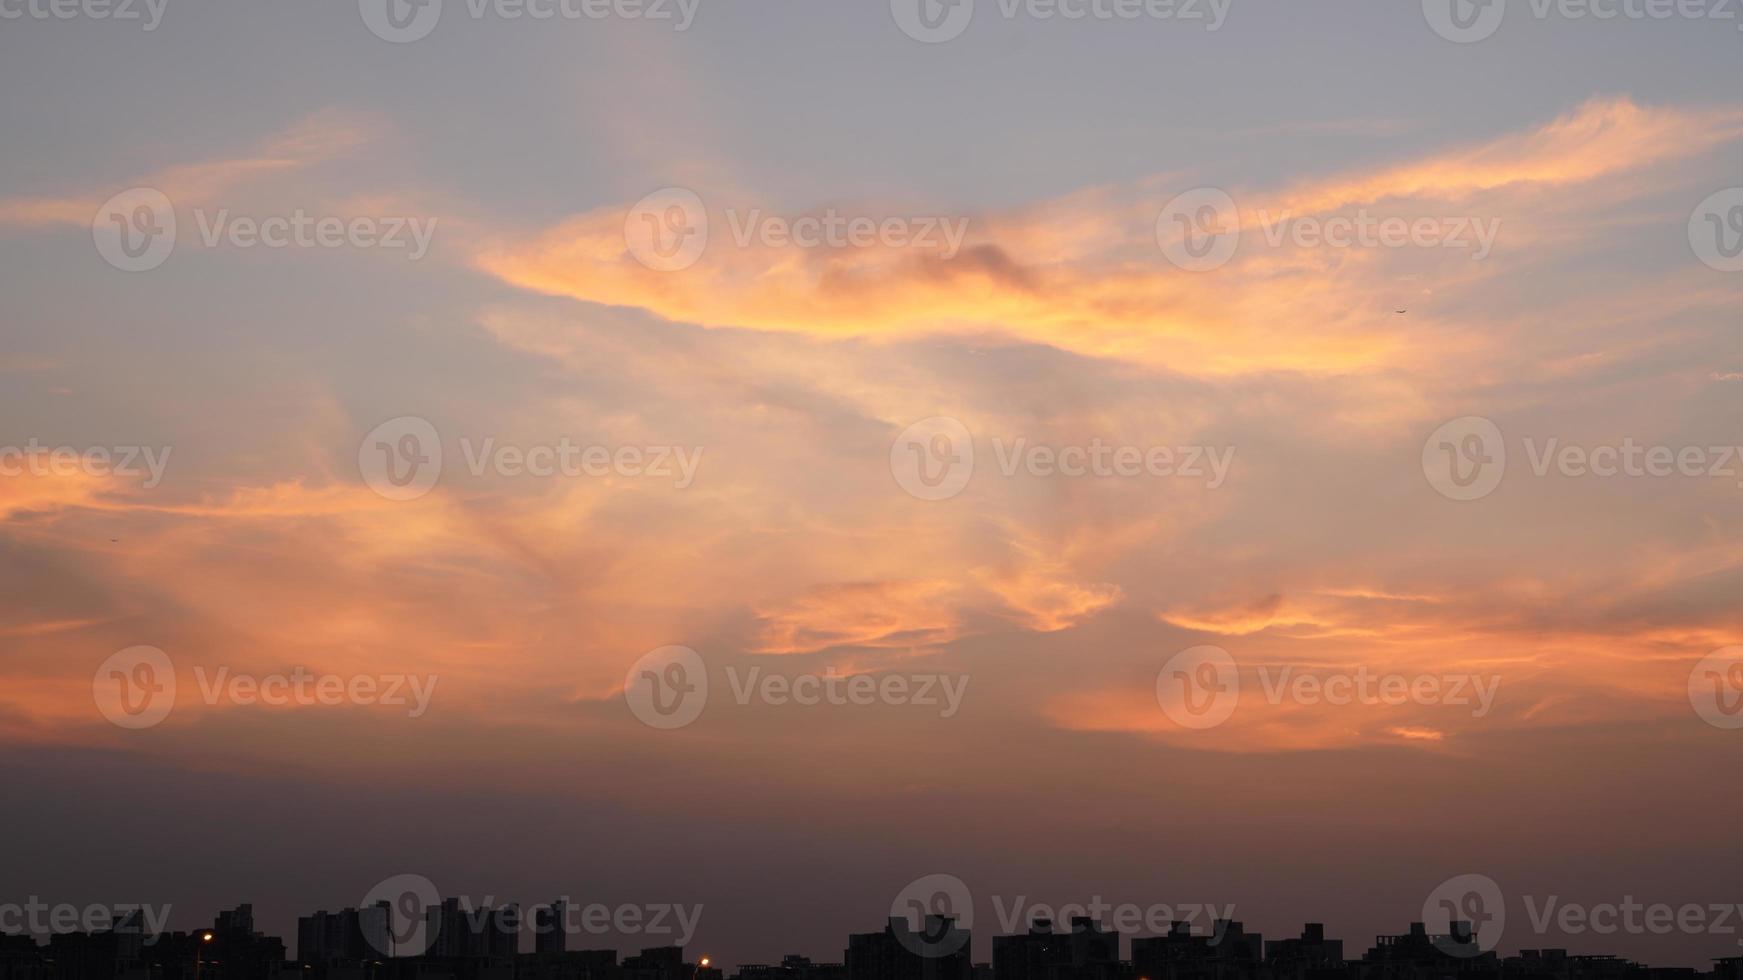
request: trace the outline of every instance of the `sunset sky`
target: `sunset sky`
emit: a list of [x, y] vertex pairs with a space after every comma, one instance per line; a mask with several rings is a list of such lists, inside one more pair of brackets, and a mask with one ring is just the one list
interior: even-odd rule
[[[989, 0], [957, 38], [917, 41], [885, 0], [709, 0], [685, 29], [640, 17], [532, 20], [448, 4], [428, 36], [398, 44], [377, 36], [363, 4], [166, 0], [157, 24], [29, 16], [0, 20], [0, 451], [0, 506], [0, 821], [9, 842], [1, 901], [173, 902], [179, 929], [243, 900], [278, 934], [403, 872], [475, 899], [703, 903], [694, 952], [734, 965], [798, 952], [834, 962], [847, 932], [875, 930], [910, 880], [947, 872], [973, 887], [977, 960], [998, 928], [995, 902], [1216, 903], [1274, 939], [1321, 919], [1352, 955], [1406, 926], [1441, 881], [1483, 873], [1510, 897], [1504, 949], [1562, 946], [1682, 966], [1741, 952], [1742, 935], [1535, 934], [1526, 902], [1740, 902], [1743, 738], [1690, 703], [1698, 664], [1743, 640], [1743, 457], [1722, 474], [1606, 477], [1533, 467], [1546, 446], [1743, 447], [1743, 277], [1700, 243], [1743, 230], [1742, 20], [1568, 18], [1516, 0], [1494, 35], [1468, 44], [1440, 37], [1419, 2], [1232, 3], [1224, 22], [1007, 17]], [[202, 697], [201, 677], [226, 674], [434, 679], [427, 711], [360, 703], [273, 706]], [[895, 703], [801, 706], [733, 696], [749, 674], [967, 678], [958, 711]], [[202, 236], [214, 221], [298, 213], [424, 229], [429, 248], [248, 246]], [[1224, 474], [1075, 476], [1001, 467], [1015, 444], [1204, 450]], [[643, 655], [669, 645], [696, 651], [711, 685], [701, 716], [670, 731], [642, 722], [624, 687]], [[92, 691], [111, 655], [146, 644], [175, 664], [175, 710], [145, 729], [112, 725]], [[485, 444], [676, 449], [671, 474], [470, 472]], [[175, 251], [147, 272], [114, 268], [99, 250], [106, 201], [135, 187], [159, 190], [175, 209]], [[1495, 683], [1490, 705], [1346, 703], [1265, 694], [1281, 675]], [[1240, 706], [1212, 728], [1179, 725], [1157, 694], [1171, 657], [1209, 645], [1238, 665]], [[1445, 424], [1486, 418], [1505, 439], [1506, 475], [1479, 499], [1455, 500], [1424, 469]], [[413, 500], [377, 492], [367, 462], [378, 428], [409, 416], [439, 434], [442, 478]], [[969, 433], [974, 471], [943, 500], [912, 492], [900, 463], [910, 426], [943, 417]], [[1239, 249], [1214, 269], [1171, 260], [1174, 202], [1207, 187], [1235, 202]], [[892, 219], [922, 241], [811, 248], [734, 234], [753, 216]], [[1465, 231], [1471, 246], [1324, 244], [1277, 230], [1280, 216], [1317, 227], [1387, 217]], [[701, 202], [709, 237], [693, 264], [663, 269], [635, 239], [676, 200]], [[46, 466], [53, 447], [169, 450], [160, 479]]]

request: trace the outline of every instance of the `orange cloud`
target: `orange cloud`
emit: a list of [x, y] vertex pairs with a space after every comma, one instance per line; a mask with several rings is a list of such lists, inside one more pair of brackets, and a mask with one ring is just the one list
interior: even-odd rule
[[161, 191], [177, 206], [207, 205], [243, 183], [294, 171], [339, 157], [369, 140], [376, 125], [346, 112], [327, 110], [308, 117], [270, 137], [242, 155], [180, 165], [140, 175], [108, 187], [62, 195], [0, 198], [0, 224], [27, 227], [66, 225], [89, 226], [100, 205], [114, 193], [129, 187], [150, 187]]
[[1735, 110], [1697, 111], [1642, 107], [1625, 98], [1599, 98], [1589, 102], [1533, 132], [1505, 137], [1473, 148], [1451, 152], [1361, 174], [1307, 183], [1280, 196], [1280, 206], [1301, 213], [1325, 213], [1353, 204], [1406, 197], [1453, 199], [1518, 184], [1535, 184], [1550, 187], [1568, 186], [1697, 154], [1743, 137], [1743, 113]]
[[864, 647], [878, 649], [913, 650], [946, 644], [959, 635], [960, 623], [952, 600], [959, 587], [949, 581], [903, 581], [841, 584], [817, 587], [781, 606], [758, 611], [762, 625], [753, 652], [768, 654], [809, 653], [835, 647]]
[[979, 577], [981, 584], [1000, 599], [1023, 628], [1040, 632], [1054, 632], [1072, 627], [1117, 603], [1125, 594], [1118, 586], [1110, 583], [1085, 583], [1072, 580], [1070, 571], [1063, 562], [1047, 562], [1030, 550], [1014, 568], [998, 572], [982, 572]]
[[[902, 338], [990, 330], [1078, 353], [1212, 375], [1274, 370], [1331, 373], [1432, 361], [1426, 337], [1405, 344], [1390, 320], [1390, 292], [1406, 273], [1425, 280], [1419, 289], [1468, 283], [1481, 277], [1465, 252], [1387, 249], [1244, 248], [1232, 264], [1213, 273], [1184, 273], [1165, 262], [1155, 242], [1156, 217], [1167, 196], [1149, 184], [1100, 189], [1013, 213], [976, 216], [961, 253], [884, 247], [807, 249], [734, 241], [722, 211], [710, 210], [711, 243], [700, 262], [680, 272], [657, 271], [640, 264], [626, 248], [626, 209], [606, 208], [578, 216], [532, 238], [499, 241], [478, 250], [477, 267], [523, 289], [608, 305], [638, 307], [674, 321], [837, 337]], [[1241, 222], [1252, 227], [1262, 215], [1313, 215], [1381, 201], [1412, 200], [1400, 214], [1440, 216], [1448, 202], [1506, 217], [1508, 240], [1521, 245], [1545, 203], [1514, 188], [1562, 188], [1659, 164], [1736, 139], [1743, 131], [1743, 115], [1645, 108], [1624, 100], [1596, 100], [1536, 130], [1410, 162], [1269, 191], [1240, 191]]]

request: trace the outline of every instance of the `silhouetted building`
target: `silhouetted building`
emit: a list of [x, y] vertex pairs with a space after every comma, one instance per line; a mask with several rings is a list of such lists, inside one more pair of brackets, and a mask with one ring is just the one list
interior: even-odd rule
[[957, 926], [954, 916], [927, 915], [917, 931], [905, 917], [891, 917], [882, 932], [850, 935], [844, 961], [848, 980], [972, 980], [971, 933]]
[[252, 904], [243, 903], [234, 909], [220, 912], [210, 930], [194, 934], [191, 939], [199, 980], [277, 980], [289, 972], [285, 945], [281, 938], [267, 936], [255, 930]]
[[846, 970], [843, 963], [816, 963], [804, 956], [790, 954], [783, 957], [779, 966], [759, 964], [742, 965], [735, 974], [735, 980], [846, 980]]
[[1118, 934], [1107, 930], [1089, 917], [1073, 917], [1068, 932], [1056, 933], [1050, 919], [1037, 919], [1031, 924], [1028, 933], [994, 938], [992, 972], [998, 980], [1118, 980], [1122, 970], [1119, 954], [1120, 939]]
[[539, 954], [559, 954], [565, 952], [567, 947], [567, 934], [565, 930], [565, 915], [567, 906], [565, 900], [559, 899], [549, 905], [536, 908], [534, 918], [535, 952]]
[[300, 964], [310, 966], [358, 965], [387, 957], [393, 950], [391, 935], [391, 908], [385, 901], [362, 909], [346, 908], [334, 913], [320, 911], [298, 919], [297, 957]]
[[1471, 921], [1454, 920], [1446, 934], [1429, 934], [1424, 923], [1412, 923], [1409, 932], [1400, 935], [1377, 937], [1374, 945], [1354, 967], [1360, 980], [1437, 980], [1445, 977], [1500, 973], [1500, 962], [1494, 953], [1481, 950]]
[[683, 962], [683, 946], [662, 946], [642, 949], [637, 955], [626, 957], [622, 963], [622, 980], [693, 980], [694, 967]]
[[518, 953], [520, 924], [519, 908], [513, 904], [473, 908], [456, 898], [450, 898], [426, 909], [426, 940], [429, 944], [428, 955], [439, 958], [458, 959], [492, 959], [508, 962]]
[[22, 935], [0, 935], [0, 980], [48, 980], [49, 966], [44, 957], [44, 953], [33, 937]]
[[514, 980], [619, 980], [621, 974], [616, 950], [605, 949], [538, 953], [516, 957]]
[[1342, 941], [1325, 937], [1323, 923], [1307, 923], [1299, 938], [1268, 941], [1264, 942], [1266, 966], [1273, 980], [1331, 980], [1342, 975], [1346, 971]]
[[1246, 933], [1241, 922], [1220, 919], [1214, 921], [1211, 935], [1200, 935], [1192, 932], [1189, 923], [1180, 921], [1173, 922], [1168, 933], [1161, 936], [1136, 938], [1132, 940], [1132, 968], [1134, 976], [1147, 980], [1217, 980], [1255, 976], [1263, 959], [1263, 941], [1261, 935]]

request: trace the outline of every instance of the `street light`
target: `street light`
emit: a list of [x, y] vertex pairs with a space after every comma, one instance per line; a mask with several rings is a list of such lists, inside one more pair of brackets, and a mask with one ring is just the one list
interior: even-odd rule
[[212, 932], [208, 931], [201, 934], [195, 950], [195, 961], [194, 980], [199, 980], [201, 961], [200, 954], [202, 945], [212, 943], [215, 937]]

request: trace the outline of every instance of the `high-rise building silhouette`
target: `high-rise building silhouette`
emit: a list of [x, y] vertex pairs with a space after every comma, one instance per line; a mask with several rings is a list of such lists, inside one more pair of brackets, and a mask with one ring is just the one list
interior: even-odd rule
[[321, 911], [299, 918], [297, 947], [299, 961], [306, 964], [330, 964], [371, 961], [385, 957], [393, 951], [391, 936], [391, 907], [385, 901], [362, 909], [348, 908], [332, 913]]
[[519, 907], [514, 905], [472, 907], [455, 898], [450, 898], [426, 909], [426, 938], [431, 956], [455, 959], [510, 959], [518, 953], [520, 925]]
[[546, 906], [535, 908], [534, 930], [535, 934], [535, 952], [541, 954], [560, 954], [567, 950], [567, 934], [565, 930], [566, 901], [561, 898]]

